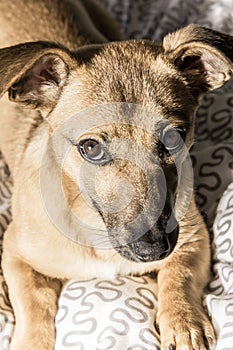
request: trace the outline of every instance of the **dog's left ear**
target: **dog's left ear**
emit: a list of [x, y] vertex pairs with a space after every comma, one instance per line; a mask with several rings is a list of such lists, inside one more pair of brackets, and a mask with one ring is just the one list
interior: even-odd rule
[[69, 50], [55, 43], [45, 42], [30, 42], [32, 43], [21, 44], [14, 46], [0, 49], [0, 97], [8, 90], [10, 100], [35, 108], [47, 110], [51, 109], [57, 101], [62, 89], [68, 78], [69, 74], [72, 69], [76, 68], [78, 64], [76, 59]]
[[197, 98], [207, 92], [215, 89], [223, 85], [226, 81], [230, 79], [233, 69], [233, 37], [196, 25], [190, 25], [186, 27], [166, 36], [164, 39], [163, 44], [165, 52], [165, 56], [178, 70], [185, 78], [190, 88], [193, 95]]

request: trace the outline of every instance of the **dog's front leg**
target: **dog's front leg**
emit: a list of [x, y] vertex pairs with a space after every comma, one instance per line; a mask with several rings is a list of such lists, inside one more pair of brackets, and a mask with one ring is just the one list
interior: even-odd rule
[[[160, 331], [161, 339], [161, 350], [203, 350], [212, 348], [215, 338], [212, 326], [202, 306], [202, 299], [203, 291], [210, 277], [210, 254], [208, 234], [203, 224], [199, 226], [198, 230], [192, 235], [188, 234], [189, 238], [185, 234], [184, 230], [194, 230], [198, 223], [193, 227], [191, 221], [189, 226], [181, 228], [180, 234], [184, 237], [183, 243], [178, 250], [174, 252], [158, 273], [158, 286], [159, 290], [158, 299], [158, 313], [157, 320]], [[202, 222], [199, 216], [199, 223]]]
[[4, 274], [9, 290], [9, 295], [15, 315], [15, 329], [11, 343], [10, 350], [53, 350], [55, 342], [55, 317], [57, 309], [57, 300], [60, 284], [58, 281], [54, 281], [34, 271], [30, 266], [20, 259], [10, 247], [10, 237], [14, 236], [12, 223], [6, 233], [6, 239], [4, 243], [4, 251], [2, 263]]

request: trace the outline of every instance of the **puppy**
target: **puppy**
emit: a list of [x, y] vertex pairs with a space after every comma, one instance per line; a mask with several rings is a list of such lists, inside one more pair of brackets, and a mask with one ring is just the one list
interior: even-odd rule
[[[1, 45], [0, 54], [0, 124], [0, 145], [14, 179], [14, 191], [12, 201], [13, 220], [4, 236], [2, 265], [16, 322], [10, 350], [53, 350], [55, 342], [55, 330], [54, 323], [60, 286], [67, 279], [102, 277], [114, 278], [117, 274], [143, 274], [157, 271], [158, 289], [158, 309], [157, 322], [160, 332], [162, 350], [208, 349], [214, 346], [214, 332], [202, 305], [203, 290], [210, 279], [210, 247], [208, 233], [195, 204], [192, 191], [192, 172], [187, 151], [193, 143], [194, 125], [194, 114], [201, 96], [209, 91], [221, 86], [231, 77], [233, 41], [231, 37], [192, 24], [165, 37], [163, 43], [142, 40], [108, 43], [106, 37], [115, 40], [118, 36], [114, 22], [93, 0], [81, 1], [29, 0], [25, 2], [0, 0]], [[101, 17], [102, 27], [96, 20]]]

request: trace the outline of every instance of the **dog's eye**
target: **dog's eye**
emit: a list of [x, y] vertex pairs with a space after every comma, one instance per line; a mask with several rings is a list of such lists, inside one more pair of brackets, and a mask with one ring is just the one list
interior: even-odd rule
[[161, 141], [164, 148], [170, 153], [178, 151], [183, 144], [184, 140], [184, 131], [181, 129], [172, 128], [167, 130], [163, 133]]
[[103, 145], [99, 142], [93, 139], [85, 139], [87, 140], [83, 140], [78, 144], [78, 148], [82, 156], [87, 160], [91, 162], [102, 163], [106, 160], [106, 153]]

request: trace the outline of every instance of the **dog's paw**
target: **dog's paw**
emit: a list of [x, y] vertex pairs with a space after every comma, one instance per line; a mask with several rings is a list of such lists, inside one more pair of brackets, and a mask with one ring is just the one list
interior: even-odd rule
[[161, 350], [211, 350], [215, 348], [215, 336], [212, 325], [206, 315], [202, 312], [197, 312], [193, 311], [193, 313], [185, 313], [181, 314], [177, 313], [172, 315], [169, 311], [167, 314], [162, 314], [159, 321], [159, 327], [161, 339]]

